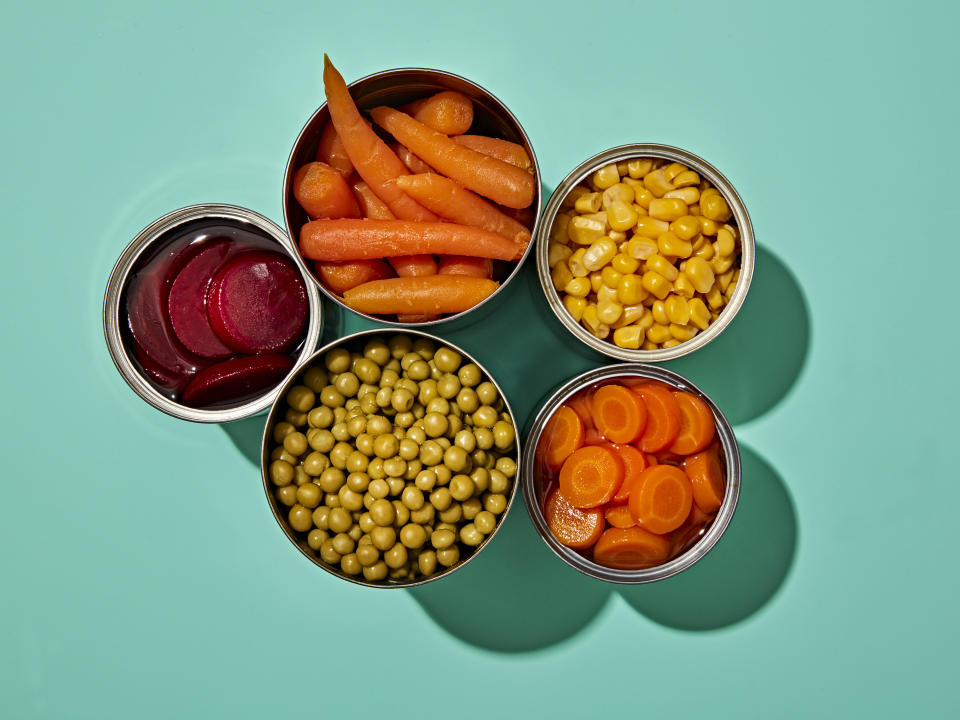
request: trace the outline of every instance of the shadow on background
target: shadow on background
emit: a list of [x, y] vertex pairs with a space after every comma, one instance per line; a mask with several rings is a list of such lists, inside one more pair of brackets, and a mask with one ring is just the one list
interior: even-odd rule
[[639, 612], [658, 623], [679, 629], [695, 631], [710, 630], [728, 626], [743, 620], [759, 610], [773, 597], [784, 581], [793, 562], [798, 532], [797, 516], [789, 493], [782, 480], [768, 463], [751, 450], [741, 446], [742, 484], [738, 507], [729, 527], [715, 547], [695, 565], [676, 576], [653, 584], [618, 589], [623, 598]]
[[666, 363], [667, 367], [691, 379], [715, 401], [733, 425], [753, 420], [775, 406], [788, 392], [798, 377], [807, 358], [810, 333], [810, 315], [801, 287], [789, 269], [768, 249], [758, 246], [754, 275], [746, 301], [729, 327], [707, 346], [685, 357]]
[[536, 650], [562, 642], [584, 629], [598, 613], [610, 595], [610, 588], [573, 570], [556, 557], [536, 534], [523, 506], [522, 499], [518, 497], [502, 528], [489, 546], [463, 569], [439, 581], [409, 591], [435, 622], [451, 634], [472, 645], [501, 652], [523, 652]]
[[259, 469], [261, 461], [261, 444], [267, 416], [265, 413], [256, 416], [219, 425], [230, 439], [234, 445], [249, 462]]

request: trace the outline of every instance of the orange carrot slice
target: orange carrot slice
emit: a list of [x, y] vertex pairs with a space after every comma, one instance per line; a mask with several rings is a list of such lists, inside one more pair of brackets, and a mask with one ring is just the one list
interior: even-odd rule
[[687, 457], [683, 464], [683, 469], [691, 483], [694, 503], [706, 513], [716, 512], [722, 504], [726, 489], [723, 468], [716, 452], [711, 449]]
[[493, 261], [485, 258], [476, 258], [457, 255], [452, 256], [446, 256], [439, 259], [437, 272], [440, 274], [459, 275], [464, 275], [474, 277], [492, 278], [493, 272]]
[[292, 189], [295, 199], [311, 218], [361, 218], [360, 209], [342, 174], [330, 165], [322, 162], [311, 162], [298, 169], [293, 178]]
[[421, 159], [414, 154], [407, 148], [399, 143], [392, 143], [390, 146], [407, 169], [412, 173], [428, 173], [433, 170]]
[[575, 506], [582, 509], [600, 506], [612, 499], [623, 481], [624, 469], [621, 459], [606, 446], [599, 445], [583, 446], [570, 454], [563, 463], [559, 477], [560, 492]]
[[660, 534], [667, 533], [681, 526], [689, 514], [693, 499], [691, 483], [684, 471], [671, 465], [658, 465], [642, 471], [638, 485], [631, 489], [628, 504], [631, 516], [636, 520], [638, 525], [653, 533]]
[[682, 391], [674, 391], [673, 395], [677, 401], [680, 412], [680, 426], [676, 440], [669, 447], [670, 451], [679, 455], [687, 455], [700, 452], [706, 448], [714, 438], [715, 426], [713, 415], [706, 403], [699, 397], [691, 393]]
[[465, 187], [510, 208], [525, 208], [533, 202], [536, 192], [534, 177], [527, 171], [461, 145], [403, 113], [388, 107], [380, 106], [369, 112], [373, 120], [437, 171], [458, 182]]
[[592, 415], [591, 403], [588, 394], [581, 392], [567, 399], [565, 404], [572, 408], [579, 416], [583, 424], [585, 429], [592, 429], [595, 427]]
[[622, 528], [634, 527], [637, 524], [630, 514], [627, 506], [623, 504], [618, 505], [606, 505], [605, 518], [607, 524], [613, 527]]
[[391, 277], [395, 275], [388, 264], [381, 259], [361, 260], [340, 263], [315, 261], [314, 266], [321, 281], [326, 287], [335, 293], [341, 295], [347, 290], [367, 282]]
[[555, 538], [563, 545], [576, 549], [585, 549], [591, 547], [601, 535], [604, 529], [604, 518], [602, 509], [579, 509], [573, 506], [555, 487], [546, 497], [544, 513], [547, 524]]
[[354, 195], [360, 207], [363, 217], [370, 219], [377, 219], [382, 220], [395, 219], [395, 216], [389, 208], [370, 188], [366, 183], [361, 180], [356, 180], [352, 186]]
[[354, 169], [343, 145], [334, 127], [332, 122], [328, 122], [324, 128], [320, 138], [316, 159], [333, 167], [345, 177], [350, 176]]
[[648, 466], [648, 462], [646, 456], [632, 445], [615, 445], [615, 449], [624, 465], [624, 481], [612, 500], [615, 503], [627, 503], [631, 489], [638, 479], [640, 475]]
[[530, 157], [522, 145], [502, 139], [479, 135], [461, 135], [452, 139], [459, 144], [481, 153], [495, 158], [526, 170], [531, 168], [532, 164]]
[[449, 135], [460, 135], [468, 131], [473, 123], [474, 113], [473, 104], [470, 99], [461, 93], [454, 91], [442, 91], [432, 96], [415, 101], [400, 109], [407, 114], [436, 131]]
[[598, 564], [617, 569], [640, 569], [657, 565], [665, 561], [669, 555], [672, 544], [665, 538], [638, 527], [616, 528], [606, 529], [596, 542], [593, 552], [593, 558]]
[[473, 307], [494, 292], [500, 284], [491, 280], [461, 276], [439, 275], [429, 275], [420, 277], [400, 277], [371, 281], [355, 287], [343, 293], [344, 302], [353, 309], [366, 314], [436, 315], [461, 312]]
[[540, 442], [543, 460], [547, 467], [554, 471], [559, 470], [568, 456], [583, 446], [584, 430], [581, 419], [573, 409], [566, 405], [561, 405], [553, 414], [545, 425]]
[[647, 409], [648, 413], [646, 426], [638, 443], [641, 450], [647, 453], [655, 453], [668, 447], [673, 443], [679, 433], [680, 423], [680, 411], [677, 401], [670, 390], [658, 383], [649, 383], [638, 386], [635, 390], [641, 397]]
[[647, 408], [637, 395], [624, 387], [614, 384], [608, 384], [597, 389], [593, 396], [591, 405], [594, 421], [599, 431], [610, 441], [616, 443], [630, 443], [636, 440], [644, 430], [647, 420]]

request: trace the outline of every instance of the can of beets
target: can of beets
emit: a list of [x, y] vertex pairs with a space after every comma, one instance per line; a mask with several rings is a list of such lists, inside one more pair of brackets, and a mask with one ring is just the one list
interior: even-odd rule
[[152, 406], [172, 416], [196, 422], [227, 422], [253, 416], [270, 407], [284, 382], [311, 355], [321, 334], [321, 298], [289, 236], [272, 221], [246, 208], [222, 204], [200, 204], [173, 211], [145, 227], [121, 253], [108, 279], [103, 304], [103, 329], [109, 353], [120, 374], [137, 395]]

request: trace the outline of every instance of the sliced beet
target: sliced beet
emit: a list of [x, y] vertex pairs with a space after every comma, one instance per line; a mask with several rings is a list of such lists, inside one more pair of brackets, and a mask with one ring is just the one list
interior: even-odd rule
[[177, 395], [183, 390], [200, 368], [196, 367], [190, 369], [187, 374], [178, 374], [167, 369], [158, 364], [142, 349], [138, 343], [133, 342], [133, 353], [143, 372], [152, 383], [162, 392], [172, 399], [176, 399]]
[[269, 354], [234, 358], [215, 364], [198, 373], [184, 390], [181, 399], [183, 404], [196, 407], [242, 402], [261, 394], [279, 383], [293, 367], [294, 361], [287, 355]]
[[293, 262], [281, 254], [263, 251], [243, 252], [227, 261], [212, 280], [207, 297], [207, 311], [211, 326], [222, 341], [240, 352], [275, 352], [289, 348], [302, 332], [307, 322], [308, 306], [306, 291], [302, 277]]
[[171, 284], [167, 304], [171, 327], [178, 338], [188, 350], [203, 357], [218, 359], [228, 357], [236, 353], [233, 349], [221, 341], [210, 325], [205, 305], [208, 288], [213, 277], [224, 263], [231, 251], [231, 243], [226, 240], [216, 240], [206, 245], [183, 266]]

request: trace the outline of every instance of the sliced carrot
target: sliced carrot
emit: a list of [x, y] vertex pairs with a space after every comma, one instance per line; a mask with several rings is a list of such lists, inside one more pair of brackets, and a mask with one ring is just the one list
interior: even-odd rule
[[597, 389], [593, 395], [591, 405], [594, 421], [599, 431], [610, 441], [616, 443], [632, 443], [643, 433], [647, 420], [647, 410], [642, 400], [634, 393], [622, 386], [615, 384], [608, 384]]
[[353, 288], [343, 293], [344, 302], [353, 309], [366, 314], [436, 315], [461, 312], [473, 307], [494, 292], [500, 284], [491, 280], [461, 276], [439, 275], [430, 275], [419, 277], [400, 277], [368, 282]]
[[638, 443], [641, 450], [647, 453], [655, 453], [668, 447], [673, 443], [679, 433], [680, 423], [680, 411], [676, 400], [670, 390], [660, 384], [647, 383], [637, 387], [635, 391], [641, 397], [648, 412], [646, 427]]
[[611, 500], [621, 485], [624, 475], [624, 468], [621, 460], [608, 446], [592, 445], [582, 447], [570, 454], [563, 463], [560, 471], [559, 482], [560, 491], [575, 507], [582, 508], [598, 507]]
[[678, 404], [680, 412], [680, 429], [676, 439], [668, 450], [681, 455], [687, 455], [700, 452], [706, 448], [714, 438], [715, 426], [713, 415], [708, 406], [701, 398], [691, 393], [683, 391], [674, 391], [673, 394]]
[[543, 461], [547, 467], [553, 471], [559, 470], [568, 456], [577, 450], [582, 446], [584, 437], [584, 428], [581, 420], [577, 413], [570, 407], [562, 404], [553, 414], [545, 425], [540, 441], [540, 445]]
[[636, 523], [630, 514], [628, 507], [624, 504], [618, 505], [606, 505], [605, 518], [607, 524], [613, 527], [622, 528], [635, 527]]
[[573, 506], [555, 487], [547, 496], [545, 503], [544, 514], [549, 528], [556, 539], [563, 545], [576, 549], [585, 549], [593, 546], [604, 531], [604, 518], [602, 509], [579, 509]]
[[411, 198], [389, 181], [407, 172], [405, 166], [361, 116], [343, 78], [325, 55], [323, 76], [325, 93], [332, 123], [356, 171], [370, 187], [390, 208], [396, 217], [407, 220], [436, 221], [436, 216]]
[[390, 146], [407, 169], [412, 173], [428, 173], [433, 170], [421, 159], [414, 154], [407, 148], [399, 143], [392, 143]]
[[398, 277], [421, 277], [431, 275], [436, 275], [438, 271], [438, 266], [436, 261], [431, 254], [421, 254], [417, 255], [412, 255], [387, 258], [396, 273]]
[[676, 388], [660, 381], [645, 377], [636, 377], [632, 378], [619, 378], [618, 381], [625, 386], [636, 392], [641, 386], [650, 386], [659, 387], [663, 389], [672, 391], [676, 389]]
[[449, 179], [435, 173], [428, 173], [400, 176], [395, 181], [402, 190], [440, 217], [458, 223], [485, 229], [500, 234], [517, 242], [527, 243], [532, 235], [522, 224], [500, 212], [494, 205]]
[[314, 266], [321, 281], [326, 287], [335, 293], [342, 295], [345, 291], [367, 282], [393, 277], [394, 273], [386, 262], [380, 259], [372, 259], [370, 260], [361, 260], [338, 263], [316, 261]]
[[677, 454], [669, 450], [665, 450], [653, 454], [657, 461], [657, 464], [678, 466], [676, 467], [681, 467], [686, 456]]
[[581, 392], [567, 399], [565, 404], [572, 408], [579, 416], [583, 424], [585, 429], [594, 429], [595, 427], [592, 415], [591, 404], [589, 394]]
[[458, 143], [401, 112], [381, 105], [369, 112], [373, 120], [437, 171], [458, 182], [465, 187], [496, 202], [512, 208], [525, 208], [533, 202], [536, 192], [535, 182], [532, 174], [518, 167], [475, 151]]
[[669, 540], [638, 527], [617, 528], [606, 529], [596, 542], [593, 552], [593, 559], [598, 564], [617, 569], [640, 569], [657, 565], [666, 560], [669, 555], [671, 547]]
[[530, 157], [522, 145], [505, 140], [481, 135], [461, 135], [452, 139], [459, 144], [483, 154], [524, 169], [530, 169], [532, 165]]
[[323, 162], [311, 162], [298, 169], [294, 176], [292, 186], [294, 197], [311, 218], [361, 218], [361, 211], [343, 175], [333, 167]]
[[485, 258], [476, 258], [458, 255], [439, 257], [437, 273], [441, 274], [456, 275], [463, 275], [475, 277], [492, 278], [493, 272], [493, 261]]
[[431, 96], [415, 101], [400, 109], [420, 122], [437, 131], [449, 135], [460, 135], [468, 131], [473, 123], [474, 113], [473, 103], [467, 96], [455, 91], [443, 91]]
[[395, 216], [389, 208], [370, 188], [363, 180], [355, 180], [352, 185], [354, 195], [359, 205], [363, 217], [370, 219], [378, 219], [382, 220], [395, 219]]
[[696, 505], [706, 513], [716, 512], [722, 504], [726, 489], [723, 469], [716, 451], [708, 450], [687, 457], [683, 464], [683, 469], [692, 484], [693, 499]]
[[657, 465], [643, 471], [637, 485], [632, 488], [628, 502], [630, 513], [640, 526], [656, 534], [667, 533], [681, 526], [689, 514], [693, 499], [691, 483], [682, 469], [669, 465]]
[[308, 222], [301, 228], [300, 245], [304, 257], [318, 260], [339, 261], [420, 254], [462, 255], [507, 260], [518, 260], [523, 254], [524, 246], [489, 231], [453, 223], [382, 220], [325, 219]]
[[649, 466], [646, 456], [632, 445], [615, 445], [615, 449], [624, 465], [624, 480], [612, 501], [616, 503], [623, 503], [627, 502], [632, 487], [642, 472]]
[[316, 159], [333, 167], [346, 178], [354, 171], [353, 165], [336, 131], [332, 122], [328, 122], [324, 128], [320, 138]]

